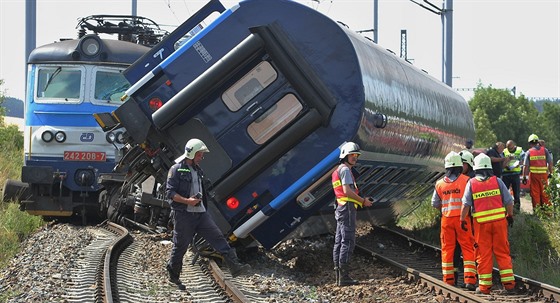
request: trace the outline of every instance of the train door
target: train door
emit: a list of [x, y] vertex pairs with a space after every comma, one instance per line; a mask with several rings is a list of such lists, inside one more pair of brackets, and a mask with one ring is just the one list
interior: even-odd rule
[[243, 161], [246, 156], [252, 154], [293, 121], [304, 110], [304, 104], [299, 99], [283, 75], [279, 74], [271, 62], [261, 61], [248, 72], [243, 74], [231, 85], [225, 88], [220, 98], [230, 112], [236, 114], [235, 123], [229, 127], [217, 138], [221, 146], [227, 149], [228, 146], [236, 146], [239, 150], [229, 152], [234, 163]]

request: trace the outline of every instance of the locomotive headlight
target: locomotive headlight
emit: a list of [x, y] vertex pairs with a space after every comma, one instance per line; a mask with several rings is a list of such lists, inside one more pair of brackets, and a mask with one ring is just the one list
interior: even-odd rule
[[116, 134], [112, 132], [109, 132], [106, 134], [106, 138], [107, 142], [112, 143], [110, 144], [114, 143], [117, 137]]
[[85, 55], [89, 56], [93, 56], [97, 55], [100, 50], [100, 44], [99, 40], [92, 36], [91, 36], [84, 39], [81, 44], [81, 50]]
[[55, 140], [60, 143], [63, 143], [66, 139], [66, 134], [62, 131], [58, 131], [55, 135]]
[[41, 139], [45, 142], [51, 142], [53, 140], [54, 136], [54, 134], [50, 131], [44, 131], [41, 136]]

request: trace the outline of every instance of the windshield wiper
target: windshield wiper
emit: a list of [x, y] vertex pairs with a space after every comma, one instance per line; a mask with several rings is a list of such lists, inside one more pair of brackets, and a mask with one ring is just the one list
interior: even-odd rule
[[61, 67], [59, 66], [54, 72], [48, 80], [45, 86], [43, 91], [46, 91], [52, 81], [61, 71]]

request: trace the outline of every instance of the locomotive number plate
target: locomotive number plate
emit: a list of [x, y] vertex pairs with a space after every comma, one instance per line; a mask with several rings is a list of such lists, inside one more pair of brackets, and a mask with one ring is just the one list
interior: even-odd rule
[[66, 161], [96, 161], [101, 162], [106, 161], [106, 153], [104, 152], [89, 152], [69, 151], [64, 151], [64, 154], [63, 159]]

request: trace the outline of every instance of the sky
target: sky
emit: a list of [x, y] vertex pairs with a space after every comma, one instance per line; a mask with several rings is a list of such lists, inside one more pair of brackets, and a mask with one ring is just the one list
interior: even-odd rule
[[[517, 97], [522, 94], [529, 98], [560, 98], [560, 0], [453, 0], [453, 85], [467, 101], [473, 96], [472, 90], [479, 84], [501, 89], [516, 88]], [[401, 30], [407, 30], [407, 58], [416, 66], [438, 79], [442, 80], [442, 22], [440, 16], [426, 10], [409, 0], [378, 0], [378, 44], [399, 55], [401, 46]], [[77, 19], [96, 14], [131, 15], [131, 0], [37, 0], [37, 31], [36, 45], [39, 46], [57, 41], [61, 38], [77, 38]], [[0, 79], [5, 80], [1, 88], [7, 96], [24, 99], [25, 65], [25, 0], [0, 0]], [[298, 0], [297, 2], [307, 5], [337, 21], [341, 21], [356, 31], [373, 29], [373, 0]], [[169, 31], [180, 24], [208, 1], [202, 0], [137, 0], [137, 15], [150, 18]], [[226, 8], [233, 6], [237, 1], [221, 1]], [[443, 1], [428, 0], [435, 5], [442, 8]], [[369, 32], [363, 34], [373, 39], [373, 34]]]

